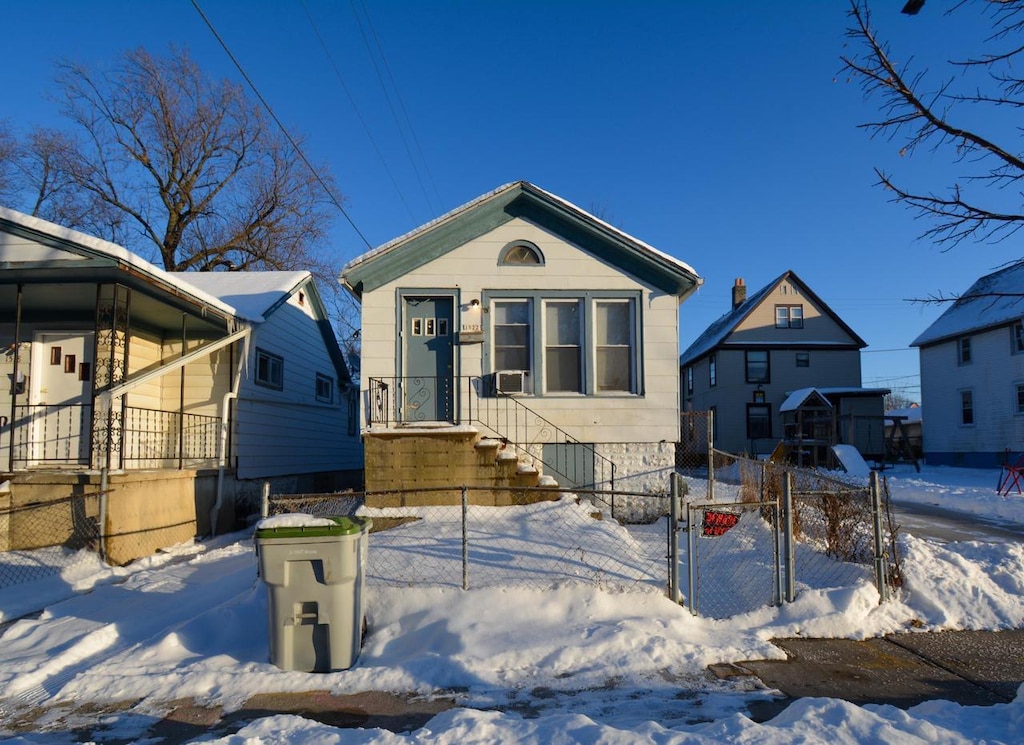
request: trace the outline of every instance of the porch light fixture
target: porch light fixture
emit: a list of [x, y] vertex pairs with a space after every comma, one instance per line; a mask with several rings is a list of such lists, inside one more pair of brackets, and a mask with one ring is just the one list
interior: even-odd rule
[[470, 306], [474, 308], [479, 307], [480, 303], [479, 299], [473, 298], [470, 302]]

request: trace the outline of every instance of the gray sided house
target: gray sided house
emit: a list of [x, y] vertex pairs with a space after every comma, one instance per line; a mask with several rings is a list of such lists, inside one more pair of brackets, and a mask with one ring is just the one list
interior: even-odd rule
[[[167, 273], [119, 246], [0, 207], [0, 446], [0, 481], [10, 481], [10, 489], [0, 496], [0, 512], [52, 501], [53, 545], [62, 543], [61, 528], [75, 521], [94, 521], [106, 545], [102, 547], [110, 561], [120, 564], [166, 545], [235, 526], [255, 506], [264, 481], [279, 491], [322, 490], [357, 481], [362, 462], [349, 375], [311, 275], [305, 272]], [[13, 521], [0, 518], [0, 550], [23, 547], [27, 540]]]
[[635, 489], [651, 484], [666, 489], [679, 433], [678, 335], [680, 303], [702, 283], [695, 270], [531, 183], [520, 181], [499, 188], [347, 264], [340, 279], [362, 304], [362, 413], [368, 490], [426, 485], [490, 484], [503, 486], [558, 482], [562, 486]]
[[852, 444], [866, 457], [881, 458], [884, 454], [883, 399], [888, 390], [861, 388], [860, 350], [867, 344], [792, 271], [787, 271], [748, 297], [743, 279], [737, 279], [732, 290], [732, 309], [709, 326], [680, 357], [684, 412], [713, 411], [716, 448], [729, 452], [761, 456], [785, 454], [804, 465], [831, 467], [831, 445]]
[[1021, 324], [1024, 313], [1024, 263], [1018, 263], [979, 279], [933, 323], [911, 343], [919, 349], [923, 419], [923, 448], [928, 464], [984, 468], [1001, 466], [1009, 450], [1012, 463], [1024, 452], [1024, 329]]

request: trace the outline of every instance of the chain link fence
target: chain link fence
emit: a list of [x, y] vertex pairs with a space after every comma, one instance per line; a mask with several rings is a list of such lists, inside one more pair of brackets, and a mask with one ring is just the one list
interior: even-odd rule
[[765, 604], [792, 600], [799, 589], [850, 586], [873, 578], [883, 599], [903, 581], [887, 485], [884, 478], [864, 485], [812, 470], [714, 452], [708, 485], [711, 499], [704, 503], [692, 499], [688, 507], [689, 601], [692, 611], [717, 617], [748, 611]]
[[80, 568], [97, 566], [101, 563], [97, 552], [100, 538], [98, 518], [99, 510], [99, 494], [76, 495], [25, 506], [11, 505], [9, 494], [0, 510], [0, 589], [8, 588], [61, 576]]
[[[321, 516], [358, 513], [373, 520], [366, 574], [369, 585], [398, 587], [419, 586], [483, 587], [496, 586], [550, 587], [565, 582], [582, 582], [609, 589], [635, 589], [643, 586], [665, 591], [667, 567], [665, 527], [653, 524], [626, 526], [611, 518], [612, 509], [628, 500], [651, 500], [650, 512], [667, 513], [667, 496], [624, 492], [574, 493], [552, 489], [485, 489], [465, 486], [452, 489], [406, 490], [386, 493], [409, 506], [373, 508], [361, 507], [365, 494], [316, 495], [277, 495], [269, 497], [265, 510], [267, 515], [298, 512]], [[500, 492], [505, 507], [474, 504], [475, 494]]]

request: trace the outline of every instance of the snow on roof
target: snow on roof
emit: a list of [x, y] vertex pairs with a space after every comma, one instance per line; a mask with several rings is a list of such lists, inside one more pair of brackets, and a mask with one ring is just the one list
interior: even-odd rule
[[126, 264], [144, 275], [166, 283], [185, 294], [235, 316], [236, 309], [192, 283], [184, 280], [185, 273], [170, 273], [163, 270], [120, 245], [32, 216], [8, 208], [0, 207], [0, 220], [5, 220], [23, 227], [110, 257]]
[[680, 270], [693, 275], [699, 285], [704, 281], [690, 265], [632, 236], [587, 212], [574, 204], [527, 181], [521, 180], [505, 184], [470, 201], [396, 238], [349, 261], [341, 270], [342, 277], [352, 268], [381, 254], [385, 253], [402, 244], [419, 234], [427, 232], [439, 224], [449, 221], [504, 192], [518, 187], [539, 193], [552, 202], [558, 203], [617, 236], [620, 240], [630, 243], [647, 251]]
[[809, 387], [796, 390], [790, 393], [779, 408], [779, 413], [783, 412], [794, 411], [798, 409], [813, 395], [818, 395], [831, 409], [831, 403], [821, 394], [819, 390], [813, 387]]
[[922, 421], [922, 408], [919, 406], [911, 406], [911, 407], [889, 410], [885, 412], [886, 419], [892, 419], [897, 417], [901, 418], [905, 418], [907, 422], [918, 422]]
[[258, 322], [265, 320], [264, 314], [283, 298], [291, 294], [297, 286], [308, 280], [312, 275], [307, 271], [256, 271], [252, 272], [173, 272], [168, 274], [230, 304], [236, 311], [238, 316], [247, 320]]
[[912, 342], [911, 346], [924, 346], [970, 332], [1007, 324], [1020, 320], [1024, 314], [1024, 260], [980, 278], [949, 308]]
[[720, 344], [744, 317], [752, 311], [777, 284], [786, 275], [784, 273], [754, 293], [748, 296], [744, 302], [733, 308], [708, 326], [706, 330], [693, 342], [681, 356], [679, 364], [684, 365], [692, 363], [709, 352]]

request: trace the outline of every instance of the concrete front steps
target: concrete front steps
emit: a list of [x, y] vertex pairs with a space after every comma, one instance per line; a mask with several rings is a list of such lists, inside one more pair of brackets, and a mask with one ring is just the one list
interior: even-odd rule
[[543, 475], [534, 464], [521, 461], [514, 450], [499, 439], [484, 436], [474, 427], [437, 425], [433, 426], [410, 426], [368, 431], [364, 435], [366, 498], [367, 507], [391, 507], [462, 504], [461, 486], [469, 486], [468, 499], [472, 505], [503, 506], [557, 498], [559, 494], [531, 491], [531, 487], [557, 487], [554, 479]]

